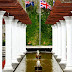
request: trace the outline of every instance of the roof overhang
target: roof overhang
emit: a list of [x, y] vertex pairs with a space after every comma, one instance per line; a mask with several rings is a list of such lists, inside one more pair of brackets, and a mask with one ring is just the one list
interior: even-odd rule
[[64, 20], [63, 16], [72, 16], [72, 12], [71, 14], [72, 8], [72, 3], [62, 3], [58, 0], [56, 0], [55, 5], [53, 7], [51, 12], [50, 13], [50, 14], [47, 19], [45, 23], [46, 24], [54, 24], [60, 20]]
[[[0, 10], [3, 10], [7, 12], [8, 13], [10, 13], [8, 14], [13, 16], [24, 24], [31, 24], [31, 21], [28, 15], [21, 5], [20, 5], [19, 1], [15, 0], [0, 0]], [[7, 15], [6, 13], [5, 15]]]

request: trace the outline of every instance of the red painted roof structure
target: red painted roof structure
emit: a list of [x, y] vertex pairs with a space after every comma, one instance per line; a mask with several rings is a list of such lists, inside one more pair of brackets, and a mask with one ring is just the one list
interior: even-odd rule
[[60, 20], [64, 20], [63, 16], [72, 16], [72, 13], [69, 11], [72, 11], [72, 3], [61, 3], [61, 1], [57, 0], [56, 1], [50, 13], [50, 14], [47, 19], [45, 23], [46, 24], [56, 24], [56, 22], [58, 22]]
[[22, 7], [19, 2], [20, 1], [14, 0], [0, 0], [0, 10], [3, 10], [7, 12], [5, 15], [7, 15], [8, 12], [10, 16], [11, 15], [14, 16], [15, 19], [17, 19], [24, 24], [31, 24], [31, 21], [28, 15]]

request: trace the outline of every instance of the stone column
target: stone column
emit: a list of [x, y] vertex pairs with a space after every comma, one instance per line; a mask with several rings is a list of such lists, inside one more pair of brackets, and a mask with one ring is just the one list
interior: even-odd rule
[[17, 26], [17, 58], [20, 59], [21, 58], [20, 53], [20, 23], [18, 21]]
[[24, 24], [23, 33], [23, 41], [24, 49], [24, 53], [26, 53], [26, 26], [27, 28], [26, 24]]
[[61, 25], [58, 21], [57, 23], [58, 29], [58, 54], [57, 59], [61, 59], [61, 49], [62, 45], [61, 34]]
[[52, 51], [55, 55], [56, 48], [55, 47], [56, 40], [55, 39], [55, 27], [56, 26], [52, 25], [52, 44], [53, 48], [52, 46]]
[[12, 21], [14, 17], [13, 16], [9, 16], [9, 17], [4, 16], [5, 24], [5, 28], [6, 32], [5, 30], [6, 35], [5, 40], [6, 38], [6, 63], [4, 69], [5, 70], [7, 70], [7, 72], [9, 71], [10, 72], [10, 70], [13, 70], [12, 65], [12, 52], [11, 43], [12, 43], [11, 39], [12, 33], [11, 35], [12, 31], [11, 32], [12, 28]]
[[24, 55], [22, 49], [22, 24], [23, 23], [19, 22], [19, 45], [20, 51], [20, 55]]
[[2, 26], [3, 16], [5, 12], [6, 11], [0, 11], [0, 72], [2, 72]]
[[62, 42], [62, 53], [61, 60], [60, 64], [66, 64], [66, 22], [64, 20], [60, 20], [61, 25], [62, 29], [62, 40], [61, 38]]
[[23, 36], [24, 38], [23, 33], [23, 24], [21, 24], [20, 27], [20, 39], [21, 39], [20, 43], [21, 51], [21, 55], [24, 55], [23, 44]]
[[16, 38], [17, 34], [16, 30], [18, 30], [16, 28], [18, 20], [13, 20], [12, 23], [12, 62], [13, 68], [15, 68], [19, 62], [17, 60], [17, 39]]
[[21, 40], [22, 52], [24, 56], [24, 50], [25, 52], [24, 45], [24, 24], [22, 24], [21, 27], [22, 27], [21, 30], [22, 35], [21, 36]]
[[65, 71], [72, 72], [72, 17], [68, 16], [64, 16], [64, 18], [66, 22], [67, 34], [67, 60], [66, 65], [67, 63], [65, 70]]
[[55, 37], [55, 50], [56, 50], [54, 55], [56, 55], [57, 57], [58, 53], [58, 29], [57, 24], [54, 24], [55, 32], [54, 31]]

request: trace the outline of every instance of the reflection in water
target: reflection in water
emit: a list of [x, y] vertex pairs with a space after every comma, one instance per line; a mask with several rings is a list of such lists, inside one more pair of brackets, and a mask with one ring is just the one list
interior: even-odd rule
[[[40, 58], [41, 65], [43, 69], [42, 72], [62, 72], [61, 68], [60, 68], [55, 59], [52, 55], [51, 53], [40, 53], [41, 55], [41, 60]], [[26, 65], [27, 69], [26, 72], [35, 72], [34, 67], [35, 65], [36, 67], [36, 63], [37, 59], [35, 58], [35, 54], [32, 53], [30, 54], [25, 55], [27, 56], [26, 63], [28, 64]]]
[[[51, 53], [40, 53], [41, 55], [41, 60], [40, 58], [41, 65], [43, 69], [42, 68], [42, 72], [63, 72], [59, 66], [55, 59], [52, 55]], [[34, 68], [36, 65], [37, 59], [36, 58], [36, 54], [34, 53], [30, 53], [26, 54], [26, 55], [19, 66], [15, 72], [35, 72], [35, 68]]]
[[[47, 53], [40, 53], [41, 55], [41, 60], [40, 58], [41, 65], [43, 69], [42, 68], [42, 72], [49, 72], [47, 71], [52, 72], [52, 64], [51, 60], [52, 58], [52, 54], [50, 53], [51, 54]], [[26, 72], [35, 72], [35, 70], [34, 66], [36, 66], [37, 59], [36, 58], [36, 54], [35, 53], [31, 53], [26, 55], [27, 59], [26, 57], [26, 64], [27, 62], [26, 66], [27, 70], [26, 68]]]

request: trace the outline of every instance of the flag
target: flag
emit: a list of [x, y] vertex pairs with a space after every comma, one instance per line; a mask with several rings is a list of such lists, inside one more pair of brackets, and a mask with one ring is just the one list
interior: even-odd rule
[[40, 3], [40, 8], [45, 8], [44, 4], [43, 6], [44, 3], [45, 2], [41, 0]]
[[25, 2], [26, 6], [27, 7], [31, 6], [31, 3], [28, 1]]
[[31, 4], [34, 8], [34, 2], [32, 0]]
[[30, 2], [29, 1], [25, 1], [25, 4], [30, 4]]
[[27, 7], [28, 7], [32, 5], [34, 8], [34, 2], [33, 1], [31, 2], [27, 1], [25, 2], [26, 6]]
[[51, 11], [51, 5], [50, 5], [46, 2], [41, 0], [40, 5], [41, 9], [42, 8], [50, 9]]

